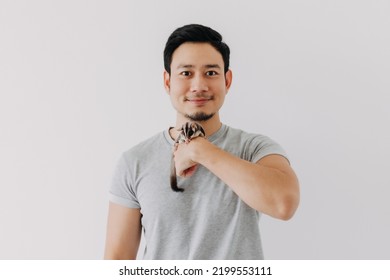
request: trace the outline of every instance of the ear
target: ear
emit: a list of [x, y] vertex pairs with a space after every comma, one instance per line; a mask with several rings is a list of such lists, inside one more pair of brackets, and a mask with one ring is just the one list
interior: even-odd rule
[[229, 69], [225, 74], [225, 82], [226, 90], [227, 92], [230, 88], [232, 81], [233, 76], [232, 75], [232, 71]]
[[170, 92], [170, 74], [165, 70], [164, 69], [163, 77], [164, 83], [164, 87], [167, 93], [169, 94]]

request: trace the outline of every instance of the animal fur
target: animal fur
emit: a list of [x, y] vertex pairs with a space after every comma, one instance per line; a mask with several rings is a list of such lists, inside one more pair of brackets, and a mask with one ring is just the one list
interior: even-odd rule
[[[179, 144], [184, 143], [188, 144], [191, 140], [197, 137], [205, 137], [205, 132], [202, 126], [199, 124], [195, 122], [187, 122], [179, 129], [180, 133], [175, 141], [175, 144], [174, 149], [176, 150]], [[170, 182], [172, 190], [176, 192], [183, 192], [184, 190], [183, 188], [179, 188], [177, 184], [177, 180], [176, 169], [174, 160], [172, 155]]]

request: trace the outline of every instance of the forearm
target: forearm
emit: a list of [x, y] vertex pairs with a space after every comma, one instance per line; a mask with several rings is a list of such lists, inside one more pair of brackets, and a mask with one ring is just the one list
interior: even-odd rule
[[202, 139], [197, 140], [193, 142], [192, 157], [194, 161], [202, 165], [228, 185], [243, 201], [251, 207], [261, 212], [277, 218], [286, 220], [291, 218], [297, 207], [299, 199], [298, 181], [292, 171], [281, 170], [270, 166], [261, 165], [244, 160], [224, 151], [206, 140]]

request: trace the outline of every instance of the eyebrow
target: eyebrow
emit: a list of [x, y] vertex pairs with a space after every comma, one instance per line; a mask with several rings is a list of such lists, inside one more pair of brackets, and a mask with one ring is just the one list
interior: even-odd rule
[[[195, 66], [191, 64], [179, 64], [177, 68], [178, 69], [183, 69], [181, 68], [190, 69], [195, 67]], [[221, 69], [220, 65], [218, 64], [206, 64], [201, 67], [209, 69], [210, 68], [214, 68]]]

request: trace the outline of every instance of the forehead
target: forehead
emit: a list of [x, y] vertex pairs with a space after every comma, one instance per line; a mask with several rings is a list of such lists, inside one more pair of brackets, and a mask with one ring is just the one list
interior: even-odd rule
[[222, 56], [211, 44], [207, 43], [199, 43], [187, 42], [180, 45], [174, 52], [172, 56], [171, 67], [174, 68], [180, 65], [192, 65], [197, 66], [214, 64], [218, 65], [223, 69], [223, 60]]

